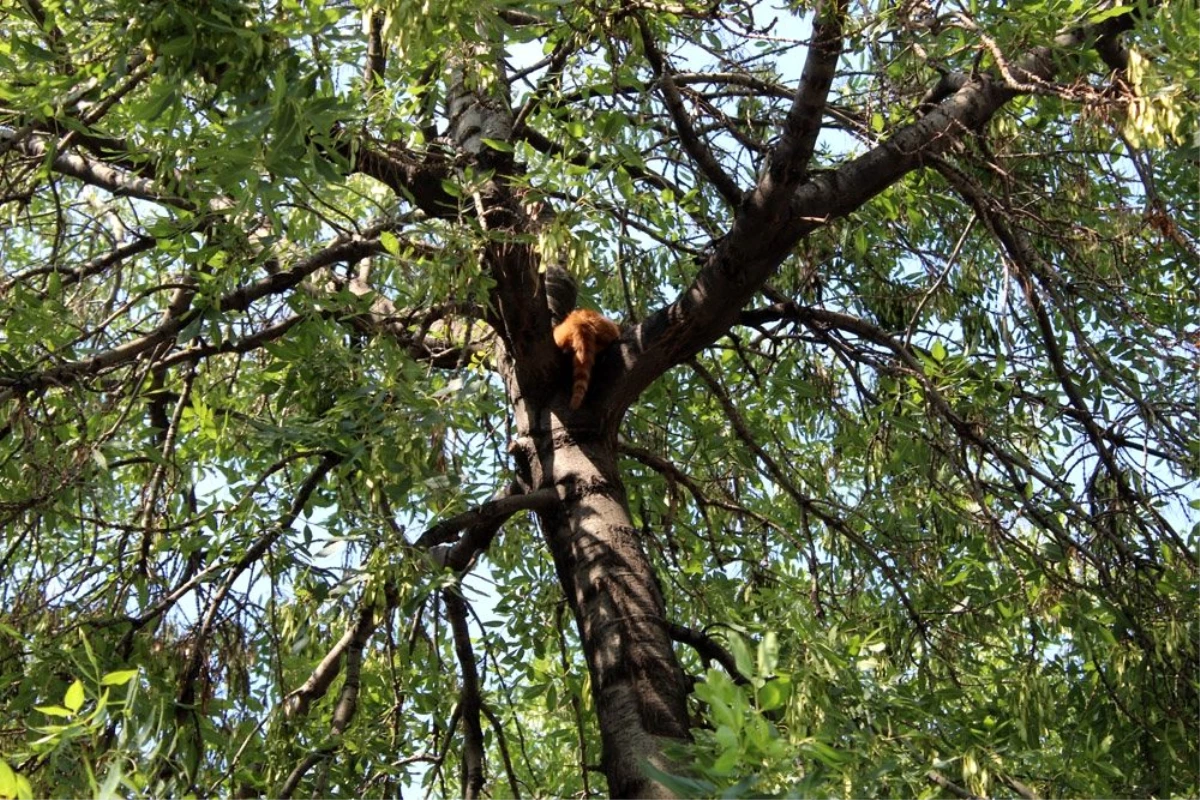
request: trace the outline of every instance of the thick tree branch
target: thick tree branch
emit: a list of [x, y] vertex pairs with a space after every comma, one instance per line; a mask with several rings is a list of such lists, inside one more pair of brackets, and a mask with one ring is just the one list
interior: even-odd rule
[[846, 0], [837, 0], [823, 7], [818, 6], [818, 17], [814, 22], [813, 34], [799, 86], [784, 125], [783, 136], [771, 155], [770, 168], [755, 190], [764, 194], [763, 203], [770, 204], [779, 193], [788, 193], [806, 176], [819, 134], [828, 96], [843, 47], [843, 27], [846, 9]]
[[439, 522], [425, 531], [415, 543], [416, 548], [428, 548], [452, 541], [457, 533], [469, 528], [498, 524], [519, 511], [526, 510], [544, 510], [561, 501], [559, 493], [555, 488], [540, 489], [527, 494], [519, 493], [515, 486], [509, 486], [487, 501], [469, 510]]
[[364, 645], [376, 627], [376, 620], [373, 604], [362, 602], [360, 606], [359, 614], [354, 624], [350, 626], [314, 669], [305, 683], [288, 695], [284, 702], [284, 712], [287, 717], [301, 717], [306, 715], [312, 703], [324, 696], [341, 670], [343, 655], [353, 646]]
[[673, 641], [689, 645], [706, 661], [715, 661], [720, 664], [733, 682], [739, 685], [749, 685], [750, 681], [737, 669], [736, 661], [731, 653], [717, 641], [704, 632], [676, 623], [669, 623], [669, 633]]
[[[687, 359], [728, 332], [743, 307], [802, 238], [823, 225], [852, 213], [873, 197], [989, 121], [1017, 92], [984, 75], [967, 80], [918, 121], [903, 127], [882, 144], [831, 172], [814, 175], [795, 189], [782, 192], [767, 174], [749, 195], [728, 235], [716, 241], [693, 283], [672, 303], [627, 332], [613, 349], [615, 358], [606, 359], [608, 386], [600, 398], [614, 420], [662, 373]], [[1052, 60], [1040, 50], [1022, 60], [1023, 76], [1051, 78]], [[1128, 13], [1106, 20], [1099, 33], [1125, 25]]]
[[816, 174], [787, 198], [776, 198], [776, 190], [756, 189], [729, 234], [714, 245], [694, 281], [673, 304], [655, 313], [623, 336], [616, 347], [625, 371], [614, 379], [607, 400], [618, 414], [665, 370], [687, 359], [728, 331], [742, 308], [803, 236], [835, 219], [845, 216], [919, 166], [927, 155], [946, 149], [965, 132], [980, 127], [1012, 96], [984, 78], [963, 87], [924, 118], [900, 130], [886, 142], [830, 173]]
[[[478, 224], [485, 233], [481, 261], [486, 274], [494, 281], [488, 299], [487, 320], [502, 342], [496, 359], [514, 402], [519, 407], [528, 402], [539, 403], [552, 392], [552, 378], [561, 357], [551, 338], [550, 318], [540, 266], [540, 255], [530, 239], [541, 223], [528, 204], [520, 170], [511, 153], [497, 151], [484, 144], [486, 139], [513, 142], [514, 119], [506, 80], [474, 82], [467, 77], [478, 69], [466, 52], [453, 57], [446, 99], [450, 135], [463, 159], [469, 159], [477, 170], [493, 176], [471, 190], [470, 198]], [[477, 43], [470, 48], [475, 59], [494, 60], [501, 76], [505, 74], [498, 44]]]
[[453, 218], [459, 213], [459, 199], [447, 193], [443, 187], [443, 181], [453, 177], [451, 161], [429, 154], [419, 157], [396, 145], [389, 145], [386, 153], [379, 150], [373, 141], [352, 139], [348, 135], [338, 147], [339, 154], [351, 164], [351, 172], [362, 173], [379, 181], [393, 190], [397, 196], [406, 199], [430, 216], [441, 218]]
[[[196, 204], [183, 198], [171, 196], [153, 181], [143, 177], [134, 176], [96, 160], [67, 152], [55, 152], [51, 157], [51, 167], [60, 174], [77, 179], [87, 184], [106, 190], [116, 196], [128, 196], [191, 211], [197, 210]], [[28, 157], [41, 160], [51, 154], [52, 146], [43, 136], [29, 136], [22, 141], [18, 141], [18, 132], [5, 128], [0, 128], [0, 146], [13, 143], [16, 150]]]
[[[361, 669], [365, 647], [375, 627], [374, 610], [368, 606], [360, 611], [359, 619], [321, 663], [305, 685], [288, 699], [296, 701], [296, 707], [290, 707], [285, 703], [285, 713], [290, 716], [306, 714], [310, 699], [323, 696], [329, 685], [337, 674], [344, 654], [345, 678], [331, 717], [330, 731], [335, 742], [310, 751], [292, 771], [278, 792], [280, 798], [290, 798], [307, 772], [318, 762], [335, 754], [339, 746], [338, 741], [353, 719], [361, 686]], [[310, 691], [311, 695], [299, 695], [305, 689]]]

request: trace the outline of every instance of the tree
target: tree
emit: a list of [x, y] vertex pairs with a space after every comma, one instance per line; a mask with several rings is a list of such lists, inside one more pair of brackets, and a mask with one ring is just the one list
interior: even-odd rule
[[[0, 14], [0, 248], [0, 427], [2, 795], [391, 795], [423, 783], [442, 795], [985, 795], [1165, 796], [1197, 793], [1197, 356], [1197, 9], [1193, 3], [795, 3], [483, 3], [27, 0]], [[570, 410], [570, 359], [553, 345], [546, 269], [573, 273], [583, 300], [623, 323], [623, 336], [599, 356], [583, 407]]]

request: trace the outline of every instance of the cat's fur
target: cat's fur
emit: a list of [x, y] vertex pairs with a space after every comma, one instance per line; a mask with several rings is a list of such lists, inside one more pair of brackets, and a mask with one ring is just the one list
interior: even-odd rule
[[617, 324], [595, 311], [588, 309], [576, 309], [554, 328], [553, 334], [556, 345], [562, 350], [573, 354], [573, 380], [570, 407], [575, 410], [581, 406], [589, 386], [596, 355], [620, 336], [620, 330]]

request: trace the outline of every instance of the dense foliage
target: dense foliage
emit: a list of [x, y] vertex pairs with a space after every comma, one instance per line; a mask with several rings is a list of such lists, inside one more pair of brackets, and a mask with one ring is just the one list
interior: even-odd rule
[[[114, 795], [592, 796], [634, 785], [659, 794], [834, 796], [1194, 796], [1199, 793], [1198, 425], [1197, 8], [1194, 3], [975, 2], [507, 2], [491, 0], [20, 0], [0, 15], [0, 797]], [[570, 371], [552, 350], [537, 275], [546, 264], [564, 265], [579, 280], [581, 304], [605, 309], [628, 333], [597, 365], [593, 408], [611, 401], [608, 417], [567, 414]], [[593, 430], [615, 511], [589, 511], [587, 492], [549, 470]], [[647, 652], [688, 674], [686, 718], [655, 701]], [[631, 547], [628, 571], [601, 561], [573, 573], [564, 546]], [[608, 716], [627, 680], [638, 701], [629, 727]], [[651, 619], [600, 618], [630, 592]], [[624, 539], [591, 538], [587, 514], [602, 516]], [[620, 771], [629, 752], [644, 760], [644, 779]], [[664, 654], [638, 624], [675, 642]]]

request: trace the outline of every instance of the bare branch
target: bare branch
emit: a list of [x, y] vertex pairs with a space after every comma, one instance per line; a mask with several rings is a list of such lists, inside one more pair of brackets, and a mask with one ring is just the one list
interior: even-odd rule
[[314, 493], [327, 474], [343, 460], [341, 455], [334, 453], [325, 453], [318, 464], [301, 485], [287, 511], [280, 517], [275, 526], [250, 547], [230, 568], [222, 584], [208, 605], [198, 630], [193, 639], [189, 658], [181, 674], [178, 704], [181, 709], [191, 709], [195, 701], [195, 689], [210, 636], [220, 607], [240, 575], [251, 565], [257, 562], [266, 552], [291, 526], [303, 511]]
[[460, 711], [464, 737], [461, 761], [461, 777], [460, 790], [463, 797], [472, 800], [481, 796], [484, 786], [484, 747], [480, 713], [482, 705], [477, 664], [472, 648], [467, 620], [467, 604], [461, 593], [461, 587], [456, 586], [443, 591], [442, 595], [453, 636], [461, 679], [458, 707]]
[[544, 510], [561, 500], [558, 491], [552, 488], [541, 489], [527, 494], [517, 494], [515, 487], [510, 486], [479, 506], [437, 523], [422, 534], [415, 544], [419, 548], [428, 548], [451, 541], [460, 531], [479, 526], [497, 524], [521, 510]]
[[736, 208], [742, 203], [742, 191], [731, 177], [726, 173], [709, 148], [700, 138], [694, 129], [677, 86], [642, 15], [637, 14], [636, 19], [647, 58], [661, 86], [665, 104], [673, 120], [682, 145], [704, 175], [713, 185], [731, 207]]
[[737, 669], [736, 662], [732, 654], [717, 641], [703, 632], [677, 623], [668, 623], [669, 633], [673, 640], [691, 646], [704, 659], [718, 662], [734, 682], [740, 685], [749, 685], [750, 681]]

